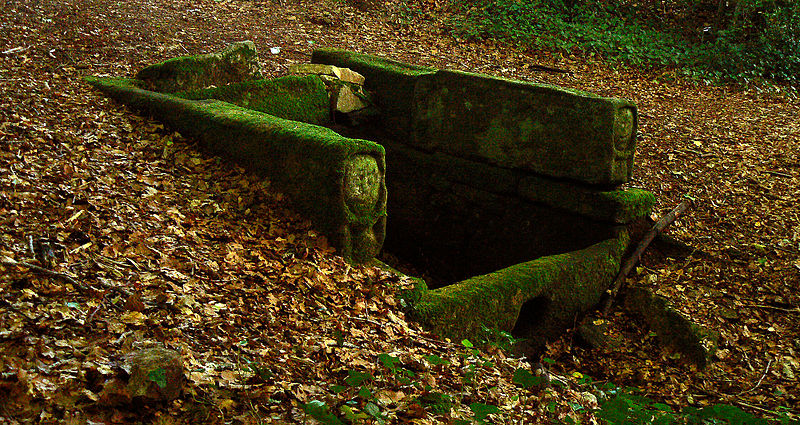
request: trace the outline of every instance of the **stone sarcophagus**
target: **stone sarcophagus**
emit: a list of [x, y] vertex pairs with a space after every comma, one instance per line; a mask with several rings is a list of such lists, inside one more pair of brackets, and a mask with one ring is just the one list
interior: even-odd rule
[[[422, 281], [418, 289], [405, 294], [413, 316], [444, 336], [471, 337], [485, 327], [513, 330], [535, 341], [556, 335], [578, 315], [595, 305], [614, 278], [630, 241], [626, 226], [648, 214], [655, 200], [648, 191], [618, 187], [631, 178], [638, 116], [633, 102], [603, 97], [584, 92], [481, 75], [417, 66], [342, 50], [324, 49], [313, 52], [312, 65], [293, 68], [301, 75], [261, 80], [244, 55], [226, 55], [237, 59], [228, 65], [219, 55], [172, 59], [176, 73], [153, 66], [143, 76], [159, 76], [145, 80], [95, 78], [88, 81], [110, 96], [157, 117], [215, 152], [232, 158], [273, 180], [332, 242], [342, 255], [358, 262], [369, 262], [382, 248], [433, 277], [431, 290]], [[183, 64], [197, 66], [203, 78], [186, 77]], [[232, 74], [247, 76], [237, 83], [229, 81]]]

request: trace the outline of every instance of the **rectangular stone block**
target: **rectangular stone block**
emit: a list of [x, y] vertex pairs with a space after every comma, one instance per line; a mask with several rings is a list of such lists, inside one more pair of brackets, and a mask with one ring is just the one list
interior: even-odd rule
[[164, 62], [148, 66], [137, 73], [136, 78], [144, 82], [145, 88], [156, 91], [168, 93], [206, 88], [210, 86], [217, 86], [249, 80], [263, 78], [258, 59], [256, 48], [252, 41], [244, 41], [231, 44], [223, 50], [216, 53], [187, 56], [170, 59]]
[[123, 103], [132, 109], [151, 115], [188, 137], [197, 139], [201, 148], [234, 160], [245, 168], [269, 178], [272, 184], [288, 196], [297, 210], [312, 220], [316, 229], [324, 233], [342, 256], [357, 262], [369, 261], [380, 251], [385, 235], [386, 216], [385, 149], [372, 141], [346, 138], [327, 128], [301, 122], [287, 120], [213, 99], [190, 100], [171, 95], [139, 89], [141, 82], [122, 79], [88, 77], [87, 82], [107, 95]]
[[364, 76], [348, 68], [341, 68], [333, 65], [313, 64], [295, 64], [290, 66], [289, 73], [307, 75], [307, 74], [322, 75], [334, 77], [342, 81], [360, 85], [364, 83]]
[[597, 185], [610, 185], [622, 183], [630, 179], [637, 127], [637, 112], [634, 103], [622, 99], [606, 98], [580, 91], [462, 72], [441, 70], [435, 73], [418, 76], [415, 88], [411, 143], [422, 149], [446, 152], [452, 155], [485, 161], [504, 167], [525, 170], [552, 177], [566, 178]]
[[626, 224], [648, 215], [656, 200], [652, 193], [639, 189], [594, 190], [589, 187], [571, 182], [557, 180], [535, 176], [524, 176], [519, 182], [518, 193], [521, 197], [530, 201], [573, 212], [599, 221], [621, 224]]

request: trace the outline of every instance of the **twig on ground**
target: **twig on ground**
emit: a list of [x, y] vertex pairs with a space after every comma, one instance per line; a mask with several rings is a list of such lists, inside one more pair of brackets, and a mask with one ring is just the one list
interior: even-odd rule
[[774, 306], [759, 304], [743, 304], [744, 307], [759, 308], [764, 309], [768, 309], [790, 313], [795, 313], [800, 314], [800, 307], [790, 308], [792, 309]]
[[352, 319], [361, 321], [375, 325], [379, 327], [383, 327], [384, 325], [374, 320], [357, 316], [351, 316], [350, 318]]
[[[7, 266], [19, 266], [27, 268], [33, 272], [61, 279], [78, 289], [85, 292], [91, 290], [98, 290], [90, 286], [84, 284], [65, 274], [51, 270], [23, 261], [18, 261], [4, 255], [0, 260], [0, 263]], [[131, 296], [131, 292], [125, 289], [102, 280], [98, 282], [106, 288], [120, 293], [127, 296]]]
[[88, 315], [85, 321], [85, 324], [90, 325], [93, 319], [96, 314], [102, 307], [105, 301], [105, 293], [104, 293], [95, 309]]
[[659, 219], [642, 239], [635, 250], [622, 266], [613, 284], [607, 299], [605, 301], [602, 310], [602, 315], [607, 315], [619, 291], [627, 276], [634, 267], [639, 261], [643, 253], [658, 233], [662, 231], [678, 217], [682, 213], [689, 208], [691, 202], [687, 199], [680, 203], [677, 207]]
[[532, 64], [534, 65], [530, 65], [530, 68], [536, 70], [554, 73], [558, 73], [573, 74], [573, 71], [559, 68], [551, 67], [546, 66], [537, 64]]
[[41, 274], [58, 278], [63, 280], [77, 288], [85, 291], [89, 289], [88, 287], [77, 281], [68, 275], [51, 270], [23, 261], [17, 261], [5, 255], [0, 262], [4, 265], [9, 266], [18, 266], [25, 267], [34, 272]]
[[763, 173], [768, 174], [775, 176], [787, 178], [792, 178], [793, 176], [787, 173], [780, 172], [774, 171], [765, 170]]
[[[692, 389], [693, 388], [700, 391], [724, 401], [724, 402], [729, 403], [735, 404], [739, 406], [749, 408], [758, 411], [762, 413], [766, 413], [774, 416], [778, 416], [782, 414], [781, 413], [754, 405], [740, 400], [734, 395], [730, 395], [724, 394], [711, 390], [700, 387], [696, 385], [692, 385]], [[785, 413], [790, 413], [796, 415], [799, 413], [791, 411]]]
[[760, 378], [754, 386], [747, 390], [743, 390], [735, 395], [738, 396], [752, 391], [756, 389], [762, 382], [765, 377], [769, 371], [770, 367], [772, 363], [772, 359], [771, 358], [768, 362], [766, 367], [763, 373]]

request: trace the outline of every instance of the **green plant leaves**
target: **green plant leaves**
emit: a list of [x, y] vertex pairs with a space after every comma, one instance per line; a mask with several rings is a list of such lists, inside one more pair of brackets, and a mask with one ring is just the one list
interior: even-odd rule
[[430, 364], [435, 366], [442, 365], [447, 365], [451, 363], [449, 362], [436, 355], [427, 355], [423, 357], [430, 363]]
[[[678, 66], [687, 77], [712, 82], [732, 82], [747, 83], [754, 79], [771, 79], [793, 83], [800, 81], [800, 4], [796, 2], [770, 2], [773, 6], [765, 9], [763, 1], [735, 0], [736, 17], [724, 8], [717, 9], [714, 26], [709, 26], [700, 32], [693, 26], [694, 20], [687, 20], [685, 26], [663, 26], [663, 16], [647, 7], [622, 7], [620, 2], [558, 2], [539, 0], [484, 0], [478, 3], [483, 7], [465, 7], [461, 15], [454, 18], [453, 31], [457, 36], [474, 39], [494, 38], [553, 51], [597, 53], [609, 60], [643, 68], [670, 66]], [[691, 14], [697, 2], [677, 2], [674, 15]]]
[[531, 372], [523, 368], [519, 368], [515, 370], [512, 378], [512, 382], [524, 388], [528, 389], [542, 385], [543, 379], [541, 376], [534, 376]]
[[165, 371], [162, 367], [148, 372], [147, 376], [148, 379], [157, 384], [159, 388], [165, 388], [167, 384], [166, 379]]
[[379, 355], [378, 358], [381, 363], [394, 374], [397, 372], [397, 366], [400, 362], [400, 359], [397, 357], [389, 355], [384, 353]]
[[364, 382], [372, 378], [370, 374], [364, 373], [352, 370], [348, 370], [348, 376], [345, 380], [346, 384], [352, 387], [356, 387], [361, 385]]
[[323, 401], [313, 400], [308, 403], [301, 405], [304, 412], [325, 425], [345, 425], [338, 417], [331, 413], [328, 407]]
[[496, 414], [501, 412], [497, 406], [480, 403], [470, 403], [470, 409], [473, 413], [474, 417], [472, 418], [477, 421], [482, 422], [486, 419], [488, 415], [492, 414]]

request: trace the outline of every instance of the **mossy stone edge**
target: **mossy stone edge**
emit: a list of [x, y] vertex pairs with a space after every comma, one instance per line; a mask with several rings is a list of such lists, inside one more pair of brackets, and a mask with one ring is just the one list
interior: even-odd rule
[[[327, 128], [301, 122], [287, 120], [217, 100], [191, 100], [141, 89], [143, 82], [129, 79], [88, 77], [86, 81], [107, 95], [138, 111], [152, 115], [184, 135], [199, 140], [202, 146], [210, 152], [231, 158], [250, 170], [269, 178], [274, 185], [288, 195], [297, 209], [312, 220], [316, 228], [326, 235], [342, 256], [356, 262], [364, 262], [374, 257], [379, 252], [384, 240], [386, 220], [385, 153], [383, 147], [370, 141], [346, 138]], [[379, 192], [375, 206], [365, 213], [351, 210], [346, 203], [344, 186], [348, 167], [353, 168], [353, 161], [377, 165], [379, 175]], [[353, 160], [362, 155], [374, 157], [374, 163]], [[348, 180], [359, 181], [360, 176], [352, 176]]]
[[251, 40], [233, 43], [220, 52], [173, 58], [144, 68], [136, 74], [136, 78], [143, 82], [142, 88], [167, 93], [205, 88], [213, 85], [218, 86], [254, 79], [262, 79], [262, 74], [255, 45]]
[[524, 303], [538, 298], [543, 299], [546, 306], [526, 337], [538, 342], [555, 337], [573, 323], [576, 315], [584, 313], [598, 303], [618, 272], [622, 257], [630, 242], [629, 234], [622, 230], [617, 237], [600, 242], [585, 249], [557, 255], [543, 257], [483, 275], [473, 277], [446, 287], [422, 292], [411, 313], [411, 317], [425, 325], [436, 334], [456, 340], [472, 337], [479, 334], [484, 326], [509, 332], [516, 328], [529, 329], [528, 324], [517, 324]]
[[374, 92], [377, 103], [382, 110], [382, 126], [408, 145], [427, 151], [442, 151], [458, 157], [492, 163], [502, 167], [525, 170], [548, 177], [569, 179], [591, 185], [608, 186], [627, 182], [631, 176], [638, 120], [635, 104], [625, 99], [609, 98], [582, 91], [470, 73], [416, 66], [374, 56], [336, 49], [318, 49], [312, 53], [312, 62], [350, 68], [367, 77], [365, 87]]
[[220, 87], [200, 89], [173, 93], [176, 96], [192, 100], [215, 99], [246, 108], [272, 115], [279, 118], [324, 126], [332, 123], [329, 96], [324, 82], [319, 76], [313, 75], [305, 76], [288, 76], [272, 79], [253, 80], [230, 84]]

